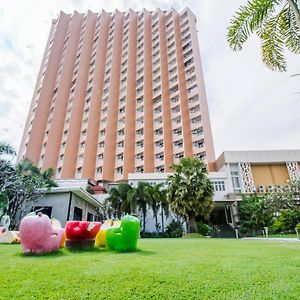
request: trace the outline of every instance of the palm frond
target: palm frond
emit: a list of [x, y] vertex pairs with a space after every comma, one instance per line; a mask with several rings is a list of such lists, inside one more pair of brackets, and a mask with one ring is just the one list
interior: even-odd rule
[[227, 40], [231, 48], [235, 51], [239, 51], [242, 49], [243, 45], [248, 39], [251, 34], [261, 26], [265, 19], [272, 15], [275, 10], [276, 6], [282, 2], [282, 0], [253, 0], [252, 2], [248, 1], [246, 5], [240, 7], [236, 14], [230, 22], [230, 26], [228, 28]]
[[282, 11], [282, 13], [280, 16], [280, 29], [282, 33], [283, 36], [285, 36], [285, 44], [288, 49], [292, 52], [296, 53], [300, 53], [300, 30], [297, 25], [295, 16], [293, 12], [290, 7], [288, 7]]
[[280, 25], [281, 13], [276, 16], [268, 19], [265, 23], [261, 33], [262, 45], [261, 44], [262, 51], [262, 55], [263, 63], [269, 68], [274, 71], [275, 70], [282, 71], [286, 71], [286, 62], [284, 58], [283, 49], [285, 38], [282, 33], [280, 29]]
[[5, 142], [0, 142], [0, 156], [1, 154], [16, 155], [16, 153], [13, 147], [9, 144]]

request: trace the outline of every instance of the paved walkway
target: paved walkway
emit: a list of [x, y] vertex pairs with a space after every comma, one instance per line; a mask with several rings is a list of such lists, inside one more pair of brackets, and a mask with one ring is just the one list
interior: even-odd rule
[[258, 240], [271, 241], [288, 242], [300, 242], [300, 240], [296, 238], [267, 238], [269, 239], [265, 238], [251, 237], [244, 237], [246, 238], [242, 238], [242, 240]]

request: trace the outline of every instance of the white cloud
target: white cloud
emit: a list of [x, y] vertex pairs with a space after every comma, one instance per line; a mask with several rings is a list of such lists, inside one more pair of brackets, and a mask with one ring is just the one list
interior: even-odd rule
[[100, 1], [88, 0], [83, 1], [73, 0], [61, 0], [43, 1], [25, 0], [21, 1], [11, 0], [0, 7], [0, 139], [10, 142], [15, 148], [19, 146], [41, 60], [51, 24], [51, 19], [55, 18], [60, 10], [71, 13], [75, 10], [82, 12], [89, 10], [96, 12], [101, 10], [112, 11], [117, 8], [122, 11], [126, 10], [130, 7], [135, 10], [140, 10], [144, 7], [149, 10], [153, 10], [158, 6], [162, 9], [167, 9], [172, 6], [179, 11], [187, 5], [193, 10], [197, 17], [197, 23], [201, 53], [215, 147], [217, 155], [224, 150], [253, 149], [277, 149], [300, 148], [300, 120], [299, 116], [300, 102], [300, 96], [294, 92], [300, 92], [299, 83], [300, 77], [289, 77], [295, 73], [300, 73], [300, 56], [288, 55], [288, 63], [289, 71], [285, 73], [279, 73], [271, 72], [262, 65], [260, 56], [258, 39], [252, 38], [241, 53], [236, 53], [229, 49], [226, 40], [226, 28], [233, 13], [242, 4], [240, 0], [223, 1], [215, 0], [186, 0], [182, 1], [156, 0], [143, 1], [131, 0]]

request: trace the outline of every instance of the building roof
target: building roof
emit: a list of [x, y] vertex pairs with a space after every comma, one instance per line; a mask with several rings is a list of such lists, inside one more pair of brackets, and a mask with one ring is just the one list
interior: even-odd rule
[[216, 161], [216, 166], [218, 171], [225, 163], [237, 163], [241, 162], [258, 163], [278, 163], [282, 162], [282, 163], [290, 161], [296, 161], [300, 162], [300, 150], [256, 150], [254, 151], [225, 151], [220, 155]]
[[101, 203], [91, 194], [81, 187], [67, 186], [63, 187], [62, 186], [58, 187], [54, 187], [49, 191], [46, 193], [66, 193], [71, 192], [75, 194], [79, 197], [86, 201], [92, 205], [96, 207], [100, 207], [101, 205]]

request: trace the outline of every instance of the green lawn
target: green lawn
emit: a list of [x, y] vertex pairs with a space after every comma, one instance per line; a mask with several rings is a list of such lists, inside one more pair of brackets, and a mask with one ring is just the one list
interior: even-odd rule
[[264, 241], [253, 241], [214, 239], [145, 239], [138, 242], [140, 250], [134, 253], [120, 254], [97, 249], [93, 251], [72, 253], [65, 250], [61, 250], [55, 254], [38, 257], [22, 256], [20, 245], [0, 245], [0, 299], [178, 299], [300, 299], [300, 243], [287, 243]]
[[[268, 237], [271, 238], [297, 238], [297, 235], [295, 234], [269, 234]], [[267, 237], [264, 235], [259, 235], [261, 236], [256, 236], [262, 238], [263, 238]]]

